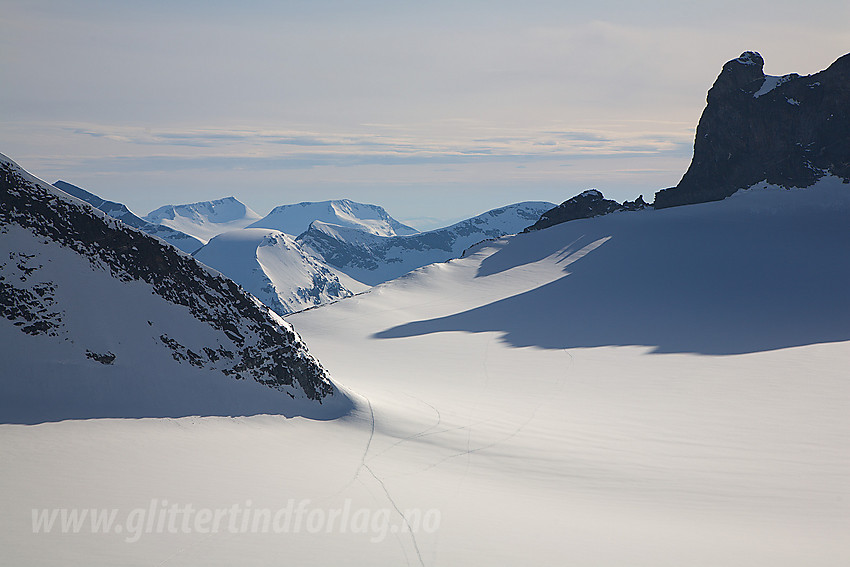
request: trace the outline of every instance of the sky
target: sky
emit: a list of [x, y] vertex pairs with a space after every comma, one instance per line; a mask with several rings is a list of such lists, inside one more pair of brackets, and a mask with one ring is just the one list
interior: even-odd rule
[[530, 200], [561, 202], [586, 189], [597, 188], [610, 198], [631, 199], [677, 184], [690, 162], [694, 133], [708, 90], [725, 62], [750, 49], [762, 53], [766, 74], [816, 73], [850, 50], [850, 3], [845, 0], [715, 2], [598, 0], [594, 2], [544, 1], [244, 1], [149, 0], [145, 2], [0, 0], [0, 151], [48, 182], [62, 179], [145, 214], [159, 206], [234, 196], [262, 215], [279, 204], [340, 198], [383, 205], [393, 217], [421, 229], [431, 229], [509, 203]]

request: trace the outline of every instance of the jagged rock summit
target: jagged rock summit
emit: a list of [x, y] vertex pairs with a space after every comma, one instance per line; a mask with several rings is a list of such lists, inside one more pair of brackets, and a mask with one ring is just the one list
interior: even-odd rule
[[658, 209], [687, 204], [721, 200], [741, 189], [750, 187], [760, 182], [787, 187], [807, 187], [828, 174], [850, 182], [850, 54], [844, 55], [823, 71], [809, 76], [796, 75], [766, 76], [763, 71], [764, 60], [757, 52], [748, 51], [726, 63], [707, 96], [707, 104], [697, 127], [692, 163], [678, 185], [656, 193], [654, 206]]
[[648, 206], [643, 200], [642, 195], [634, 201], [626, 201], [621, 204], [614, 200], [606, 199], [598, 189], [589, 189], [551, 209], [543, 213], [536, 223], [526, 228], [523, 232], [539, 230], [568, 221], [599, 216], [620, 211], [632, 211], [644, 209]]

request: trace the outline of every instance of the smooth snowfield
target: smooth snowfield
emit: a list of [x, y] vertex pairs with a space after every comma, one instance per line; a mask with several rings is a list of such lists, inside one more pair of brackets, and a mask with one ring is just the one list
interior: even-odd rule
[[[287, 318], [358, 405], [349, 416], [329, 423], [273, 416], [71, 421], [30, 426], [0, 425], [3, 462], [0, 560], [10, 565], [391, 565], [770, 566], [844, 566], [850, 561], [847, 539], [850, 456], [847, 362], [850, 357], [850, 222], [850, 191], [828, 181], [807, 190], [752, 189], [721, 202], [662, 210], [614, 214], [486, 243], [462, 259], [429, 266], [356, 297]], [[198, 508], [226, 508], [236, 505], [284, 509], [289, 499], [310, 500], [309, 509], [430, 510], [440, 510], [439, 530], [430, 532], [326, 530], [273, 533], [181, 533], [150, 533], [129, 544], [125, 533], [32, 534], [32, 508], [118, 508], [120, 517], [155, 500]]]

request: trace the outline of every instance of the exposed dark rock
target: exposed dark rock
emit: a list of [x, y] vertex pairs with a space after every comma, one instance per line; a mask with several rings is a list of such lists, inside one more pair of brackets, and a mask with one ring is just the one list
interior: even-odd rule
[[788, 75], [781, 77], [766, 77], [763, 72], [764, 61], [757, 52], [747, 52], [726, 63], [707, 96], [707, 105], [697, 127], [692, 163], [678, 185], [656, 193], [654, 206], [658, 208], [720, 200], [739, 190], [763, 181], [786, 187], [808, 187], [825, 175], [831, 174], [850, 182], [850, 54], [841, 57], [825, 70], [810, 76]]
[[[34, 262], [34, 257], [18, 252], [12, 252], [7, 258], [0, 258], [0, 315], [11, 321], [23, 332], [30, 335], [45, 335], [57, 337], [62, 324], [62, 311], [56, 307], [55, 287], [51, 282], [33, 281], [33, 276], [42, 266]], [[0, 235], [4, 228], [0, 226]]]
[[111, 352], [107, 351], [107, 353], [101, 354], [86, 350], [86, 357], [105, 365], [111, 365], [115, 361], [116, 355]]
[[604, 198], [603, 194], [595, 189], [590, 189], [543, 213], [538, 221], [524, 230], [523, 232], [527, 232], [544, 229], [568, 221], [594, 217], [620, 211], [631, 211], [640, 210], [648, 206], [643, 200], [642, 196], [631, 202], [627, 201], [621, 204], [616, 201]]

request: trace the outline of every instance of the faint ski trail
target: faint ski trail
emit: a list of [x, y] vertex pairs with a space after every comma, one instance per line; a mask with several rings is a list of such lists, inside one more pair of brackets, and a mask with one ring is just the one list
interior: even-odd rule
[[[407, 531], [409, 534], [420, 565], [424, 567], [424, 562], [413, 530], [405, 514], [397, 504], [383, 481], [373, 470], [367, 463], [368, 452], [375, 432], [375, 420], [374, 411], [370, 400], [366, 398], [369, 405], [371, 420], [371, 434], [365, 450], [362, 457], [361, 464], [355, 477], [359, 476], [360, 471], [365, 468], [378, 483], [383, 491], [387, 499], [402, 519], [407, 527]], [[409, 565], [406, 552], [402, 546], [406, 561]], [[397, 539], [401, 545], [400, 535]]]
[[[546, 400], [539, 402], [532, 411], [529, 417], [510, 433], [502, 438], [482, 446], [471, 449], [467, 445], [467, 450], [456, 453], [443, 458], [427, 467], [410, 474], [420, 474], [436, 467], [454, 458], [465, 456], [469, 456], [473, 453], [479, 452], [496, 446], [506, 442], [515, 437], [529, 424], [533, 421], [537, 413], [546, 402]], [[564, 387], [566, 380], [566, 368], [563, 373], [559, 373], [559, 377], [556, 386], [556, 392], [560, 392]], [[565, 354], [570, 357], [570, 367], [574, 362], [572, 354], [566, 349], [562, 349]], [[469, 473], [469, 460], [467, 464], [465, 475]]]
[[[360, 464], [356, 472], [346, 485], [328, 498], [329, 499], [333, 498], [344, 492], [355, 482], [359, 480], [368, 491], [368, 487], [361, 477], [361, 471], [366, 470], [375, 480], [379, 485], [385, 497], [405, 523], [420, 565], [424, 567], [424, 562], [421, 555], [416, 538], [409, 521], [391, 495], [388, 489], [383, 481], [366, 462], [369, 458], [368, 454], [375, 436], [376, 424], [374, 409], [370, 399], [366, 396], [359, 394], [367, 403], [370, 414], [370, 433], [366, 445], [362, 454]], [[409, 567], [410, 562], [407, 556], [407, 552], [404, 547], [400, 534], [390, 531], [401, 547], [405, 557], [405, 561]], [[434, 408], [437, 412], [439, 417], [439, 412]]]
[[[374, 493], [373, 489], [369, 487], [367, 483], [363, 479], [359, 479], [359, 481], [362, 486], [370, 496], [374, 502], [378, 502], [383, 499], [389, 499], [383, 486], [381, 486], [383, 494], [379, 496]], [[390, 530], [390, 533], [398, 544], [402, 551], [407, 567], [410, 567], [410, 560], [408, 556], [408, 553], [402, 540], [400, 534]], [[374, 475], [371, 470], [369, 471], [374, 478]], [[380, 482], [376, 477], [376, 481]]]
[[374, 455], [369, 459], [370, 461], [375, 460], [399, 445], [405, 442], [410, 441], [429, 435], [432, 430], [439, 426], [442, 422], [442, 418], [441, 414], [437, 408], [431, 404], [417, 397], [410, 394], [404, 394], [431, 408], [435, 412], [437, 419], [436, 423], [417, 433], [397, 440], [396, 442]]
[[322, 500], [329, 500], [338, 496], [344, 492], [352, 485], [356, 482], [362, 470], [366, 464], [366, 459], [374, 437], [375, 431], [375, 422], [374, 413], [371, 402], [368, 397], [356, 392], [355, 393], [366, 401], [368, 405], [370, 413], [370, 433], [366, 445], [362, 454], [360, 464], [348, 482], [338, 490]]
[[381, 480], [367, 464], [364, 464], [364, 468], [370, 473], [379, 484], [383, 490], [387, 498], [393, 507], [402, 519], [407, 527], [407, 532], [410, 534], [412, 543], [418, 559], [421, 566], [424, 567], [424, 562], [416, 540], [415, 533], [406, 516], [396, 503], [383, 481]]

